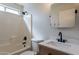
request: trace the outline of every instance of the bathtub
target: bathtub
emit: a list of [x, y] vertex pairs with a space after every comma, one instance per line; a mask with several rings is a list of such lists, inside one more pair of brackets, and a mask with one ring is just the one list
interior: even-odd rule
[[28, 49], [29, 49], [29, 47], [25, 47], [16, 51], [10, 52], [6, 51], [8, 52], [0, 52], [0, 55], [18, 55], [22, 52]]
[[10, 53], [6, 52], [0, 52], [0, 55], [8, 55]]
[[17, 55], [26, 50], [30, 48], [28, 47], [29, 48], [25, 47], [23, 48], [18, 50], [7, 54], [8, 55]]
[[19, 53], [28, 49], [31, 48], [31, 40], [27, 39], [26, 43], [26, 47], [24, 47], [23, 43], [22, 45], [23, 39], [21, 38], [12, 38], [14, 39], [4, 40], [0, 40], [0, 55], [18, 55]]
[[32, 47], [31, 46], [30, 43], [26, 44], [26, 47], [23, 46], [22, 43], [17, 44], [15, 43], [16, 44], [8, 43], [9, 42], [1, 44], [0, 45], [0, 55], [18, 55], [19, 53], [28, 49]]

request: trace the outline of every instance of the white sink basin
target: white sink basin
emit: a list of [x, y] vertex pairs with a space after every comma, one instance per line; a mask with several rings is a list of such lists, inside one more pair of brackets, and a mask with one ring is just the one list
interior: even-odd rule
[[70, 44], [59, 42], [50, 41], [46, 43], [53, 46], [56, 46], [62, 48], [70, 48], [72, 46]]

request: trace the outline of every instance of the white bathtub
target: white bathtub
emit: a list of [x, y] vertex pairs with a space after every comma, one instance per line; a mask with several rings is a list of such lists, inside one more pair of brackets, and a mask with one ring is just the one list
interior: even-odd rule
[[0, 55], [8, 55], [10, 53], [8, 52], [0, 52]]
[[0, 44], [0, 55], [15, 55], [19, 53], [28, 49], [32, 46], [29, 45], [26, 45], [26, 47], [23, 46], [22, 43], [18, 44], [15, 44], [13, 45], [9, 43], [4, 43], [6, 44]]
[[26, 46], [25, 48], [17, 50], [18, 51], [10, 52], [0, 52], [0, 55], [16, 55], [23, 51], [27, 50]]
[[14, 55], [19, 54], [19, 53], [28, 49], [30, 48], [28, 47], [29, 48], [24, 47], [26, 48], [20, 49], [18, 50], [7, 54], [10, 55]]

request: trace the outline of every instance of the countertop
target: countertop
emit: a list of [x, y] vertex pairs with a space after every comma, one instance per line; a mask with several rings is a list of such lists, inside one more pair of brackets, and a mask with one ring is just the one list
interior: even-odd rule
[[[71, 42], [63, 43], [59, 43], [55, 41], [57, 40], [48, 39], [50, 40], [46, 40], [38, 44], [49, 47], [50, 48], [54, 49], [67, 53], [71, 55], [79, 55], [79, 45], [78, 44], [70, 43]], [[54, 42], [60, 44], [62, 44], [58, 46], [51, 44], [46, 44], [49, 42]]]

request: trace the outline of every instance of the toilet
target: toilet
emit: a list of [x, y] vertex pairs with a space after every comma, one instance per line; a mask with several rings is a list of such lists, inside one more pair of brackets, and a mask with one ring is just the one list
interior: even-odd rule
[[43, 41], [45, 40], [41, 39], [37, 39], [33, 38], [32, 41], [32, 51], [26, 51], [20, 54], [21, 55], [37, 55], [37, 54], [39, 51], [38, 43], [42, 42]]
[[32, 51], [36, 52], [36, 55], [39, 51], [38, 43], [45, 41], [42, 39], [37, 39], [33, 38], [32, 41]]

